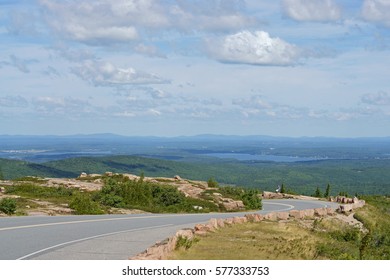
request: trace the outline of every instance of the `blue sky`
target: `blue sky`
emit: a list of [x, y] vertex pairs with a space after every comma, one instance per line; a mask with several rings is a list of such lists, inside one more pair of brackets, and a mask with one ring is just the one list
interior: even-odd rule
[[92, 1], [28, 0], [14, 1], [0, 0], [0, 134], [42, 134], [113, 133], [125, 135], [151, 135], [164, 136], [193, 135], [205, 133], [247, 135], [358, 137], [363, 136], [390, 136], [390, 0], [187, 0], [98, 0]]

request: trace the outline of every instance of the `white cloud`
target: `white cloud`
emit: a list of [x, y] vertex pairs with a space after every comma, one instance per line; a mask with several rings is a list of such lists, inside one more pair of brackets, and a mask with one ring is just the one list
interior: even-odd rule
[[[119, 0], [115, 1], [107, 0], [85, 1], [71, 0], [67, 1], [51, 0], [40, 0], [40, 4], [44, 11], [46, 22], [58, 37], [96, 45], [134, 42], [156, 36], [161, 37], [165, 34], [172, 35], [171, 31], [186, 33], [202, 31], [210, 32], [221, 31], [235, 31], [254, 26], [259, 22], [256, 18], [245, 13], [245, 6], [243, 0], [217, 0], [211, 1], [207, 0], [185, 1], [131, 0]], [[143, 45], [138, 45], [138, 51], [145, 51], [150, 54], [151, 49], [139, 48]]]
[[72, 69], [75, 74], [85, 80], [96, 86], [109, 86], [122, 85], [145, 84], [152, 84], [167, 83], [167, 81], [161, 78], [156, 75], [142, 72], [138, 71], [133, 68], [119, 68], [111, 63], [107, 62], [103, 62], [93, 61], [89, 60], [84, 62], [83, 64]]
[[248, 31], [243, 31], [232, 35], [228, 35], [220, 40], [208, 40], [207, 45], [210, 55], [221, 62], [260, 65], [288, 65], [295, 64], [300, 56], [300, 52], [299, 48], [292, 44], [286, 42], [279, 38], [271, 38], [267, 32], [261, 31], [252, 32]]
[[367, 94], [362, 96], [362, 102], [370, 105], [389, 106], [390, 104], [390, 95], [386, 92], [381, 91], [381, 92], [371, 94]]
[[255, 26], [259, 21], [255, 18], [244, 13], [245, 7], [245, 3], [240, 0], [216, 0], [212, 1], [208, 0], [197, 0], [195, 1], [177, 1], [177, 4], [172, 6], [170, 9], [170, 14], [173, 24], [178, 30], [189, 31], [196, 31], [196, 30], [224, 32], [235, 31], [251, 26]]
[[29, 64], [37, 61], [33, 59], [23, 59], [14, 55], [10, 55], [10, 61], [9, 65], [11, 65], [15, 67], [20, 71], [24, 73], [29, 73], [30, 71], [30, 69], [28, 67]]
[[246, 98], [236, 99], [232, 101], [232, 104], [247, 108], [267, 109], [270, 109], [272, 106], [266, 101], [265, 101], [263, 97], [259, 95], [254, 95], [249, 98]]
[[86, 100], [78, 98], [70, 97], [63, 97], [43, 96], [32, 98], [32, 102], [35, 108], [35, 112], [41, 115], [45, 116], [60, 115], [64, 115], [70, 118], [90, 113], [91, 107], [90, 103]]
[[389, 27], [390, 27], [390, 1], [386, 0], [365, 0], [363, 4], [362, 11], [362, 15], [365, 20], [375, 22], [381, 23]]
[[160, 10], [160, 5], [151, 0], [113, 1], [106, 0], [90, 1], [77, 1], [73, 0], [67, 1], [57, 1], [41, 0], [40, 3], [46, 12], [46, 21], [56, 34], [62, 37], [66, 37], [78, 41], [94, 44], [101, 44], [134, 41], [139, 38], [137, 27], [137, 23], [148, 27], [165, 26], [168, 20]]
[[142, 44], [142, 43], [135, 46], [134, 50], [139, 53], [151, 57], [155, 57], [166, 58], [166, 56], [162, 53], [159, 50], [156, 46]]
[[283, 0], [283, 7], [286, 14], [291, 18], [298, 21], [333, 21], [341, 19], [341, 10], [339, 6], [332, 0]]
[[69, 25], [67, 28], [67, 33], [71, 34], [74, 39], [80, 41], [88, 41], [92, 43], [99, 42], [99, 43], [107, 41], [115, 41], [113, 42], [122, 41], [129, 41], [134, 40], [138, 38], [138, 34], [136, 29], [133, 26], [123, 27], [114, 26], [110, 27], [99, 27], [95, 28], [91, 27], [76, 25]]
[[132, 118], [136, 116], [136, 114], [132, 112], [126, 111], [122, 111], [124, 112], [117, 112], [113, 114], [113, 116], [118, 117], [124, 118], [122, 117], [128, 118]]
[[15, 96], [9, 95], [5, 96], [0, 96], [0, 107], [24, 107], [28, 106], [28, 101], [23, 97], [19, 95]]

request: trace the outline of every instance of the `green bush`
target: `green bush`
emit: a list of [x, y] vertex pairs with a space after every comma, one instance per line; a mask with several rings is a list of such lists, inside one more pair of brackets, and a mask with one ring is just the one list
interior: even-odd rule
[[167, 207], [172, 205], [176, 205], [182, 203], [184, 200], [185, 196], [179, 191], [174, 187], [172, 187], [166, 186], [168, 187], [155, 186], [152, 190], [152, 195], [154, 200], [158, 205], [162, 205]]
[[262, 209], [262, 202], [260, 196], [259, 198], [260, 192], [260, 191], [256, 189], [246, 189], [238, 187], [232, 187], [228, 186], [226, 187], [222, 187], [218, 190], [223, 196], [231, 198], [237, 200], [241, 200], [244, 204], [246, 209], [249, 210], [255, 210]]
[[6, 213], [4, 214], [10, 215], [14, 214], [16, 211], [16, 200], [12, 198], [5, 198], [0, 201], [0, 211]]
[[207, 183], [209, 188], [218, 188], [219, 186], [217, 180], [216, 182], [214, 178], [209, 178], [208, 182]]
[[198, 242], [199, 242], [199, 240], [198, 238], [194, 238], [190, 239], [186, 237], [180, 236], [179, 236], [176, 242], [175, 250], [177, 250], [181, 248], [185, 248], [183, 249], [187, 250], [192, 247], [192, 245]]
[[100, 207], [98, 203], [93, 201], [88, 195], [83, 194], [79, 194], [74, 197], [71, 201], [69, 205], [70, 208], [75, 210], [75, 214], [79, 215], [83, 215], [92, 214], [90, 215], [104, 214], [104, 212]]

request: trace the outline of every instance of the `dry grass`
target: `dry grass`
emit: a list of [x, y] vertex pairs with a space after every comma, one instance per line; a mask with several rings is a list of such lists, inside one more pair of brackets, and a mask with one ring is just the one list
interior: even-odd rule
[[303, 259], [316, 259], [316, 244], [320, 241], [318, 236], [314, 234], [309, 230], [294, 222], [280, 223], [282, 222], [262, 222], [260, 223], [248, 223], [228, 227], [203, 237], [188, 250], [181, 249], [175, 252], [170, 259], [194, 259], [203, 260], [224, 259], [228, 260], [235, 259], [239, 259], [243, 260], [250, 259], [296, 260]]

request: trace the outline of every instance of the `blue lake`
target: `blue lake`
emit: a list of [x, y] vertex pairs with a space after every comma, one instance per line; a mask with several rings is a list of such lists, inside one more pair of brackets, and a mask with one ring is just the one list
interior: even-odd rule
[[309, 161], [324, 160], [329, 158], [311, 157], [296, 157], [290, 156], [268, 155], [254, 154], [236, 153], [208, 153], [210, 154], [205, 154], [206, 156], [215, 157], [223, 159], [236, 159], [242, 161], [249, 161], [253, 160], [260, 161], [286, 162], [294, 162]]

